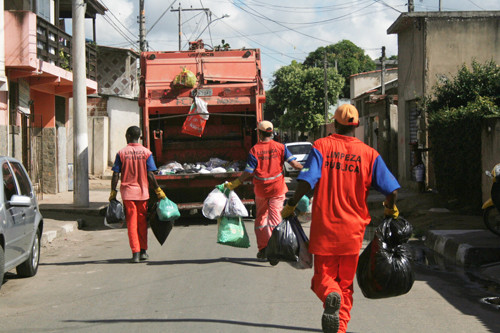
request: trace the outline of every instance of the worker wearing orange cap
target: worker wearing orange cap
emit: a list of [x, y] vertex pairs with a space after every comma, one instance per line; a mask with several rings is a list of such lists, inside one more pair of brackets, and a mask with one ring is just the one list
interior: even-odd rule
[[397, 217], [399, 213], [394, 202], [400, 185], [390, 171], [377, 151], [354, 137], [354, 130], [359, 124], [358, 110], [350, 104], [343, 104], [335, 112], [335, 129], [336, 133], [315, 141], [304, 167], [297, 178], [298, 185], [293, 197], [282, 210], [282, 218], [292, 215], [299, 199], [313, 187], [315, 191], [312, 211], [309, 250], [314, 256], [314, 272], [311, 287], [324, 304], [324, 312], [322, 318], [322, 327], [324, 332], [346, 332], [353, 301], [353, 283], [365, 229], [371, 220], [366, 200], [371, 186], [386, 196], [384, 215]]
[[261, 260], [266, 260], [265, 249], [270, 238], [274, 227], [280, 223], [282, 219], [280, 214], [288, 189], [285, 183], [283, 172], [283, 165], [285, 161], [298, 170], [302, 169], [302, 166], [283, 144], [273, 140], [273, 124], [268, 121], [260, 121], [257, 127], [259, 142], [251, 148], [248, 157], [246, 166], [242, 175], [232, 182], [227, 182], [224, 186], [232, 190], [236, 189], [240, 184], [253, 175], [253, 180], [256, 206], [255, 231], [259, 251], [256, 257]]

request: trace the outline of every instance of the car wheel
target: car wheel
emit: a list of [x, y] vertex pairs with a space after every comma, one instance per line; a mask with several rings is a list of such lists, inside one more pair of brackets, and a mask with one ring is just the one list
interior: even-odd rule
[[4, 260], [4, 250], [2, 246], [0, 246], [0, 289], [3, 283], [5, 263]]
[[37, 230], [36, 235], [35, 235], [28, 259], [24, 262], [16, 267], [17, 275], [20, 277], [30, 277], [34, 276], [37, 272], [38, 267], [39, 263], [40, 253], [40, 230]]

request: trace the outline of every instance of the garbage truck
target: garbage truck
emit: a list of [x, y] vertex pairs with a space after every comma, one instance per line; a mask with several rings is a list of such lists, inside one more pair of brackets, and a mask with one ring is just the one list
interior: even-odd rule
[[[142, 52], [140, 58], [141, 71], [139, 105], [142, 109], [143, 144], [152, 151], [159, 171], [155, 178], [168, 197], [177, 204], [181, 212], [188, 210], [192, 212], [201, 208], [204, 200], [215, 186], [234, 179], [242, 174], [249, 150], [257, 141], [256, 124], [263, 119], [262, 112], [265, 95], [261, 72], [261, 54], [259, 49], [240, 49], [206, 50], [202, 40], [190, 43], [189, 51], [166, 51]], [[253, 185], [249, 180], [236, 189], [236, 193], [250, 210], [254, 203]], [[195, 133], [189, 130], [195, 127]]]

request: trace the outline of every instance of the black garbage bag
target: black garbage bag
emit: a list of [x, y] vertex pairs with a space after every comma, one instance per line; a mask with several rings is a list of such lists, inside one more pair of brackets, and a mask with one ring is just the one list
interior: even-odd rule
[[163, 245], [170, 233], [173, 228], [174, 224], [173, 220], [168, 221], [164, 221], [159, 218], [157, 211], [157, 203], [154, 203], [148, 210], [148, 221], [152, 231], [159, 243]]
[[413, 270], [411, 264], [411, 252], [407, 242], [411, 235], [412, 231], [412, 225], [406, 220], [400, 217], [396, 219], [390, 218], [385, 219], [381, 225], [377, 228], [374, 238], [365, 249], [360, 256], [356, 274], [358, 284], [365, 297], [373, 299], [392, 297], [402, 295], [408, 292], [412, 287], [415, 279]]
[[110, 201], [107, 209], [105, 219], [106, 217], [106, 222], [110, 224], [123, 222], [125, 219], [125, 215], [124, 210], [122, 205], [118, 200], [114, 199]]
[[298, 262], [299, 258], [299, 242], [292, 226], [292, 219], [296, 219], [295, 215], [284, 219], [274, 229], [266, 247], [266, 255], [269, 261], [275, 264], [280, 261], [293, 262]]

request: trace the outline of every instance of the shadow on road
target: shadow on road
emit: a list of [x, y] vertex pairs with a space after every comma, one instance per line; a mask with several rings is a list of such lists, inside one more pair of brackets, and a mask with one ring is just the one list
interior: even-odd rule
[[[238, 258], [220, 257], [222, 258], [204, 259], [183, 260], [151, 261], [145, 261], [135, 264], [160, 265], [168, 265], [191, 264], [204, 264], [223, 263], [225, 262], [254, 267], [271, 267], [268, 263], [259, 261], [258, 259], [252, 258]], [[74, 266], [78, 265], [101, 264], [129, 264], [130, 258], [125, 258], [121, 259], [96, 260], [86, 261], [63, 262], [57, 263], [40, 263], [39, 266]]]
[[192, 318], [163, 319], [156, 319], [153, 318], [149, 319], [113, 319], [91, 320], [67, 320], [64, 322], [71, 323], [107, 324], [124, 323], [183, 323], [187, 322], [202, 323], [209, 323], [233, 325], [252, 327], [277, 329], [290, 331], [313, 332], [321, 332], [321, 330], [314, 328], [291, 326], [287, 326], [272, 324], [244, 322], [240, 321], [226, 320], [214, 319]]

